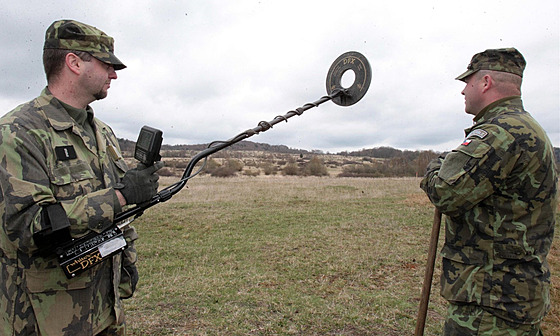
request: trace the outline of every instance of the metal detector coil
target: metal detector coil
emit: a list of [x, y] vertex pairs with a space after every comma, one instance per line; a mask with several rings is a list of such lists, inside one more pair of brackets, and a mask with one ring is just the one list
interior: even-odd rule
[[[338, 89], [343, 89], [345, 90], [344, 94], [335, 97], [331, 100], [336, 104], [342, 106], [350, 106], [360, 101], [368, 90], [371, 80], [371, 68], [367, 59], [367, 58], [360, 53], [355, 51], [350, 51], [339, 56], [331, 66], [328, 72], [326, 82], [326, 88], [329, 95]], [[343, 88], [341, 83], [343, 75], [348, 71], [353, 71], [355, 75], [354, 83], [348, 88]]]

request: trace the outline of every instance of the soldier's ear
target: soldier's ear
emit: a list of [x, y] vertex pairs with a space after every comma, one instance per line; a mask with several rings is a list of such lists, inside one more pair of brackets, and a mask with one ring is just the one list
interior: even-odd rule
[[73, 53], [68, 53], [65, 58], [65, 63], [68, 69], [77, 75], [81, 74], [82, 64], [83, 60], [80, 57]]
[[489, 74], [485, 75], [481, 78], [482, 92], [483, 93], [485, 93], [494, 86], [494, 81], [493, 79]]

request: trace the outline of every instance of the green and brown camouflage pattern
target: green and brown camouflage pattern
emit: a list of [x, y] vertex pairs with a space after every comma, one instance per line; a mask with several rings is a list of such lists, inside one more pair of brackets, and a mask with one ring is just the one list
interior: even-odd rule
[[46, 30], [45, 37], [44, 49], [61, 49], [87, 52], [102, 62], [112, 65], [116, 71], [127, 67], [114, 55], [114, 39], [95, 27], [73, 20], [60, 20], [52, 23]]
[[441, 284], [441, 294], [450, 302], [479, 304], [505, 320], [516, 323], [533, 324], [542, 320], [549, 308], [550, 270], [546, 259], [553, 239], [557, 201], [557, 178], [552, 145], [545, 132], [524, 108], [520, 97], [509, 97], [491, 104], [475, 117], [475, 125], [465, 131], [466, 138], [462, 144], [450, 153], [431, 162], [420, 185], [435, 206], [446, 215], [445, 243], [441, 253], [443, 257]]
[[481, 306], [474, 304], [450, 304], [448, 308], [447, 315], [444, 325], [442, 336], [542, 336], [540, 323], [530, 324], [526, 324], [514, 323], [501, 319], [485, 310]]
[[[112, 130], [98, 119], [94, 118], [96, 143], [82, 127], [71, 118], [56, 98], [46, 88], [38, 98], [19, 106], [0, 119], [0, 214], [2, 227], [0, 234], [0, 335], [93, 335], [110, 326], [111, 334], [122, 334], [124, 330], [124, 316], [121, 305], [121, 297], [131, 297], [132, 287], [126, 274], [121, 277], [123, 264], [130, 266], [137, 260], [133, 242], [137, 236], [134, 228], [129, 227], [123, 232], [130, 246], [124, 253], [120, 253], [70, 280], [66, 278], [55, 256], [39, 254], [32, 235], [41, 229], [41, 216], [42, 206], [60, 202], [70, 220], [72, 236], [79, 237], [92, 231], [100, 232], [112, 224], [115, 213], [122, 210], [113, 187], [125, 173], [127, 167], [120, 153], [118, 142]], [[76, 152], [76, 158], [60, 160], [54, 152], [57, 146], [72, 146]]]
[[523, 77], [523, 72], [526, 65], [526, 61], [520, 52], [514, 48], [504, 48], [500, 49], [488, 49], [483, 52], [475, 54], [472, 58], [470, 63], [467, 67], [467, 71], [457, 77], [456, 80], [464, 80], [471, 75], [480, 70], [487, 70], [505, 72], [511, 73]]

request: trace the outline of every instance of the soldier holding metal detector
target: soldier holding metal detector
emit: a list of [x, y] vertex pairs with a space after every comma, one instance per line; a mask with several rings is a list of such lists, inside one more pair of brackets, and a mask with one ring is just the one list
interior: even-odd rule
[[[120, 300], [132, 296], [138, 279], [134, 241], [138, 236], [131, 225], [121, 231], [113, 228], [114, 219], [124, 205], [142, 203], [151, 199], [157, 192], [160, 163], [150, 166], [142, 165], [129, 171], [122, 157], [117, 140], [110, 127], [95, 117], [89, 103], [106, 97], [111, 81], [117, 78], [116, 71], [126, 67], [113, 53], [113, 39], [95, 27], [71, 20], [61, 20], [53, 23], [46, 31], [43, 59], [48, 84], [39, 97], [19, 106], [0, 119], [0, 212], [2, 224], [0, 232], [0, 335], [124, 335], [126, 326]], [[68, 264], [64, 272], [57, 255], [68, 252], [59, 248], [82, 236], [93, 236], [105, 242], [92, 251], [66, 260]]]
[[[39, 97], [16, 108], [0, 119], [0, 214], [3, 220], [0, 235], [0, 335], [124, 335], [125, 327], [121, 299], [131, 297], [138, 279], [134, 244], [137, 234], [129, 224], [151, 206], [168, 200], [183, 188], [188, 180], [197, 174], [191, 174], [196, 163], [214, 153], [268, 129], [277, 124], [330, 100], [341, 106], [352, 106], [366, 94], [371, 80], [371, 71], [367, 59], [357, 52], [348, 52], [338, 57], [329, 70], [326, 84], [328, 95], [239, 134], [227, 141], [216, 141], [191, 159], [181, 179], [176, 183], [158, 192], [158, 176], [155, 172], [162, 167], [159, 155], [163, 132], [146, 126], [141, 129], [134, 155], [140, 162], [137, 168], [128, 170], [120, 152], [117, 140], [110, 127], [94, 117], [89, 103], [106, 97], [111, 80], [118, 78], [115, 71], [126, 67], [113, 53], [113, 39], [94, 27], [75, 21], [63, 20], [55, 22], [47, 29], [43, 56], [48, 85]], [[341, 86], [342, 75], [347, 71], [355, 72], [355, 83], [346, 89]]]
[[445, 243], [442, 252], [441, 295], [450, 302], [443, 335], [542, 335], [540, 324], [550, 307], [550, 273], [546, 259], [553, 239], [557, 201], [557, 176], [552, 144], [542, 128], [524, 108], [521, 99], [521, 82], [526, 63], [520, 52], [513, 48], [501, 49], [490, 49], [474, 55], [467, 71], [456, 78], [467, 83], [462, 93], [465, 97], [465, 112], [474, 115], [474, 125], [465, 131], [466, 138], [456, 149], [430, 163], [421, 186], [438, 210], [446, 215]]

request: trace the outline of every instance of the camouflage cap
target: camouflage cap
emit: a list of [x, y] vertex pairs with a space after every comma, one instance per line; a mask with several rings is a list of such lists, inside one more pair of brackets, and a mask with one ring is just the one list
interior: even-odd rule
[[480, 70], [488, 70], [506, 72], [514, 74], [522, 77], [526, 63], [524, 58], [518, 50], [514, 48], [504, 48], [500, 49], [489, 49], [483, 52], [475, 54], [472, 58], [470, 63], [467, 68], [468, 70], [455, 79], [464, 81], [469, 76]]
[[102, 62], [113, 66], [115, 70], [120, 70], [127, 67], [114, 55], [114, 42], [113, 38], [107, 35], [102, 31], [92, 26], [73, 20], [59, 20], [52, 23], [46, 31], [44, 49], [60, 49], [82, 51], [87, 52]]

